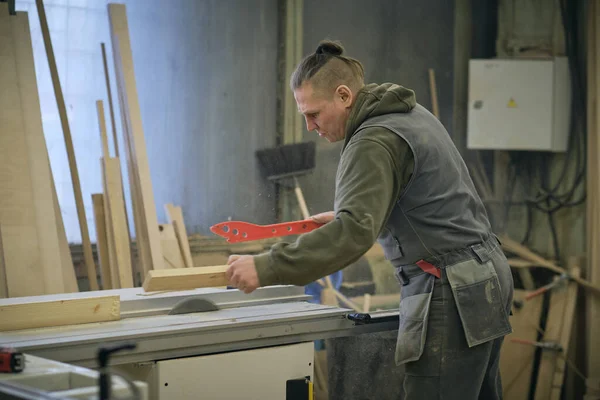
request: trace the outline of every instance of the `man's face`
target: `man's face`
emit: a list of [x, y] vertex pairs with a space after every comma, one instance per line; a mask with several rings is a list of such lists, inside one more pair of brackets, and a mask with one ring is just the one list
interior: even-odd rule
[[352, 103], [352, 94], [348, 86], [342, 85], [332, 94], [328, 94], [315, 91], [310, 83], [306, 83], [294, 91], [294, 95], [297, 103], [299, 112], [304, 115], [308, 131], [316, 131], [320, 136], [325, 138], [330, 142], [336, 142], [344, 139], [346, 122], [350, 112], [350, 107]]

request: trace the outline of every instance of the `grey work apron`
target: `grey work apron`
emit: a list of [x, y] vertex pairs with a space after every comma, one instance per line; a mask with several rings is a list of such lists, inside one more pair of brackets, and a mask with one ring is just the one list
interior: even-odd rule
[[[506, 303], [496, 270], [503, 256], [498, 246], [500, 242], [493, 236], [482, 243], [424, 260], [438, 268], [445, 270], [459, 313], [468, 347], [472, 347], [512, 332], [505, 306]], [[418, 360], [423, 352], [427, 330], [430, 303], [436, 277], [424, 271], [415, 264], [410, 264], [396, 267], [395, 276], [402, 285], [399, 312], [399, 327], [395, 357], [396, 365]]]

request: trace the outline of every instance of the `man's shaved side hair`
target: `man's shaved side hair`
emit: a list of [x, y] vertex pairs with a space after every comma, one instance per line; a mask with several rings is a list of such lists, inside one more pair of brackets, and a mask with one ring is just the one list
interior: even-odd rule
[[346, 85], [355, 93], [364, 86], [364, 69], [362, 64], [358, 60], [343, 55], [344, 49], [339, 42], [327, 41], [321, 41], [319, 45], [314, 53], [307, 56], [302, 60], [293, 73], [290, 80], [290, 86], [293, 91], [301, 87], [304, 83], [309, 82], [313, 87], [315, 91], [327, 96], [333, 96], [335, 89], [341, 85]]

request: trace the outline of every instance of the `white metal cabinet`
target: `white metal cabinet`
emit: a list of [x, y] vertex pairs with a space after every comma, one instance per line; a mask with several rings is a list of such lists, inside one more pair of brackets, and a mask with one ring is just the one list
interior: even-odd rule
[[469, 64], [469, 89], [467, 147], [471, 149], [527, 150], [562, 152], [567, 149], [571, 103], [571, 89], [568, 62], [564, 56], [551, 59], [472, 59]]
[[286, 381], [310, 376], [312, 381], [313, 373], [314, 342], [302, 343], [202, 356], [176, 359], [156, 362], [157, 372], [159, 399], [229, 400], [235, 399], [286, 400]]

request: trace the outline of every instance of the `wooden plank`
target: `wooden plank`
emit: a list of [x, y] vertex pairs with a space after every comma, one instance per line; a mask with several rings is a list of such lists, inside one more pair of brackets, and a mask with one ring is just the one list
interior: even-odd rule
[[[59, 249], [61, 257], [61, 265], [63, 278], [65, 286], [65, 292], [70, 293], [79, 292], [79, 289], [71, 252], [66, 233], [60, 207], [58, 200], [54, 180], [51, 181], [53, 202], [57, 221], [57, 235], [59, 243]], [[48, 164], [51, 164], [47, 155]]]
[[101, 285], [104, 290], [113, 288], [110, 266], [110, 260], [108, 251], [108, 247], [104, 208], [104, 195], [101, 193], [97, 194], [92, 194], [92, 199], [94, 214], [94, 218], [96, 230], [96, 237], [97, 251], [101, 274]]
[[524, 289], [527, 290], [533, 290], [535, 289], [535, 285], [533, 277], [529, 269], [527, 268], [521, 268], [517, 270], [522, 283]]
[[61, 266], [62, 262], [59, 244], [57, 218], [62, 216], [56, 215], [53, 201], [52, 184], [53, 178], [48, 161], [48, 154], [42, 124], [40, 103], [38, 93], [29, 23], [27, 13], [18, 12], [15, 16], [9, 18], [11, 22], [18, 81], [27, 148], [29, 156], [29, 168], [37, 229], [38, 241], [43, 279], [45, 286], [45, 294], [62, 293], [66, 291], [65, 280]]
[[102, 100], [97, 100], [96, 103], [97, 115], [101, 140], [102, 154], [105, 159], [110, 157], [109, 147], [106, 129], [105, 116], [103, 104]]
[[96, 297], [39, 302], [24, 301], [19, 303], [5, 304], [0, 303], [0, 331], [8, 331], [37, 328], [112, 321], [120, 320], [120, 301], [119, 296]]
[[0, 224], [0, 298], [8, 298], [8, 291], [6, 275], [3, 246], [2, 241], [2, 227]]
[[[120, 289], [120, 284], [115, 245], [113, 234], [112, 219], [110, 215], [109, 204], [106, 199], [104, 202], [104, 210], [106, 234], [109, 265], [112, 289]], [[101, 159], [101, 166], [103, 186], [104, 193], [107, 193], [107, 182], [104, 163], [104, 159]]]
[[133, 287], [133, 274], [131, 262], [131, 255], [129, 237], [127, 230], [125, 210], [125, 206], [123, 202], [122, 183], [119, 159], [115, 157], [104, 159], [104, 175], [106, 188], [105, 192], [111, 224], [107, 227], [111, 230], [116, 258], [116, 264], [119, 277], [119, 288], [128, 288]]
[[166, 268], [184, 268], [185, 266], [179, 243], [176, 236], [174, 226], [171, 224], [162, 224], [158, 226], [161, 237], [162, 252], [165, 262]]
[[[526, 247], [504, 235], [500, 237], [503, 249], [516, 254], [522, 258], [537, 264], [537, 266], [546, 268], [560, 274], [566, 273], [567, 271], [533, 252]], [[581, 285], [595, 294], [597, 298], [600, 298], [600, 286], [592, 283], [579, 277], [575, 276], [571, 278]]]
[[65, 102], [62, 91], [57, 67], [44, 8], [42, 0], [36, 0], [36, 4], [40, 21], [40, 25], [47, 56], [54, 90], [57, 102], [58, 109], [64, 136], [71, 176], [82, 241], [85, 262], [90, 288], [92, 290], [98, 290], [98, 285], [95, 265], [92, 252], [85, 210], [73, 144], [66, 109]]
[[[566, 359], [571, 358], [571, 350], [569, 346], [571, 342], [571, 335], [573, 331], [573, 327], [575, 318], [575, 314], [577, 306], [578, 288], [577, 284], [573, 283], [569, 283], [567, 290], [566, 301], [564, 307], [564, 313], [562, 321], [562, 327], [559, 339], [559, 343], [564, 350], [562, 356], [557, 357], [552, 382], [552, 390], [550, 394], [550, 400], [560, 400], [563, 383], [565, 379], [566, 365]], [[580, 269], [571, 268], [572, 274], [579, 275]]]
[[3, 244], [6, 279], [10, 297], [45, 294], [44, 275], [38, 244], [37, 225], [29, 165], [29, 160], [21, 103], [11, 24], [6, 3], [0, 3], [0, 161], [0, 224], [2, 224], [1, 240]]
[[188, 236], [184, 221], [181, 207], [170, 204], [165, 204], [165, 210], [169, 221], [174, 227], [177, 238], [184, 260], [186, 267], [192, 267], [194, 266], [189, 243]]
[[126, 6], [122, 4], [108, 4], [114, 62], [121, 103], [121, 112], [124, 125], [124, 135], [128, 144], [126, 148], [128, 155], [128, 161], [131, 165], [130, 172], [134, 175], [129, 178], [136, 193], [132, 198], [139, 215], [136, 222], [136, 238], [139, 250], [144, 253], [142, 260], [144, 271], [148, 271], [163, 266], [163, 262], [154, 197], [152, 185], [140, 110], [138, 99], [126, 11]]
[[113, 139], [114, 150], [115, 152], [115, 157], [119, 158], [120, 157], [117, 137], [115, 117], [114, 116], [114, 110], [113, 105], [112, 94], [108, 69], [107, 57], [106, 53], [105, 44], [101, 42], [101, 49], [103, 61], [103, 66], [107, 91], [109, 110]]
[[[550, 301], [545, 331], [542, 338], [542, 342], [547, 342], [562, 343], [563, 334], [569, 336], [570, 332], [576, 298], [577, 284], [573, 282], [568, 285], [564, 283], [562, 285], [554, 287], [550, 293]], [[537, 382], [535, 392], [535, 400], [545, 400], [549, 399], [553, 386], [554, 376], [556, 369], [558, 360], [567, 355], [568, 339], [562, 355], [555, 351], [551, 350], [543, 350], [542, 353], [537, 378]], [[570, 318], [568, 329], [564, 326], [566, 322], [566, 317]], [[579, 275], [579, 270], [574, 270], [570, 272], [574, 275]], [[573, 293], [573, 286], [575, 286], [575, 293]], [[563, 332], [568, 330], [568, 334]]]
[[225, 273], [229, 266], [227, 265], [220, 266], [200, 267], [152, 270], [147, 273], [143, 286], [144, 290], [148, 292], [170, 290], [188, 290], [206, 287], [212, 287], [227, 286], [228, 282]]
[[440, 119], [439, 110], [439, 109], [437, 97], [437, 88], [434, 69], [430, 68], [428, 70], [430, 89], [431, 98], [432, 106], [432, 112], [436, 118]]
[[504, 397], [513, 400], [528, 400], [536, 349], [532, 346], [511, 342], [512, 338], [536, 341], [538, 336], [538, 327], [541, 315], [543, 296], [538, 296], [526, 301], [525, 296], [531, 292], [523, 290], [516, 289], [514, 293], [514, 300], [524, 305], [520, 308], [513, 307], [513, 315], [509, 316], [513, 330], [512, 334], [507, 335], [501, 348], [500, 367]]

